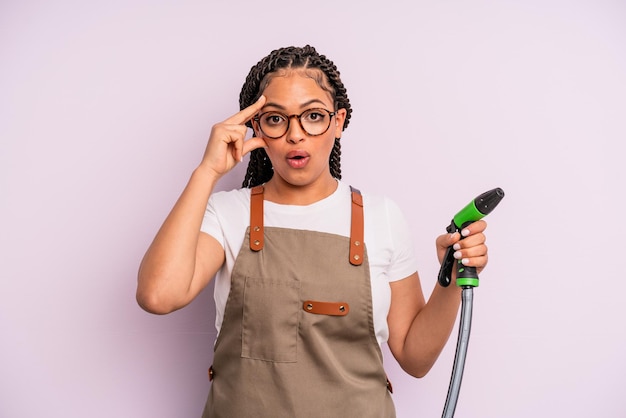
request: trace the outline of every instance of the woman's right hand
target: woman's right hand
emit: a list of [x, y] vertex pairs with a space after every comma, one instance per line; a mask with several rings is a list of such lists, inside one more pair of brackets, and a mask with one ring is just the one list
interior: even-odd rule
[[255, 137], [245, 140], [248, 128], [244, 124], [252, 119], [261, 109], [264, 106], [266, 99], [263, 95], [256, 102], [223, 121], [213, 126], [209, 139], [200, 167], [201, 168], [213, 174], [218, 178], [230, 171], [234, 166], [242, 160], [244, 155], [253, 150], [259, 148], [267, 146], [265, 142], [262, 138]]
[[149, 312], [160, 314], [168, 313], [187, 305], [203, 290], [225, 261], [224, 249], [219, 242], [209, 235], [201, 232], [201, 225], [208, 201], [217, 180], [235, 166], [245, 154], [256, 148], [267, 146], [261, 137], [245, 140], [247, 129], [245, 123], [253, 118], [265, 104], [266, 98], [261, 96], [257, 102], [213, 127], [204, 156], [200, 165], [193, 173], [188, 183], [153, 240], [142, 261], [138, 274], [137, 301], [142, 308]]

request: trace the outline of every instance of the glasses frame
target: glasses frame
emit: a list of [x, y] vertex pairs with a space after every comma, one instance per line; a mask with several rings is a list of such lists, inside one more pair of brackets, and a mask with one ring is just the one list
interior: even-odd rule
[[[270, 111], [264, 112], [254, 117], [253, 119], [258, 125], [259, 129], [264, 136], [271, 139], [278, 139], [282, 137], [287, 134], [290, 128], [290, 124], [292, 117], [297, 119], [301, 129], [309, 136], [319, 136], [324, 134], [330, 129], [332, 118], [338, 113], [335, 111], [332, 112], [326, 109], [322, 108], [311, 108], [305, 110], [301, 113], [299, 115], [297, 114], [288, 115], [278, 111]], [[302, 123], [301, 118], [304, 114], [313, 111], [322, 111], [328, 114], [329, 118], [328, 121], [328, 125], [324, 131], [320, 133], [316, 134], [312, 134], [307, 131], [304, 127]], [[269, 113], [278, 114], [284, 116], [287, 121], [287, 125], [285, 131], [282, 135], [278, 136], [270, 136], [265, 133], [262, 128], [260, 123], [261, 117]]]

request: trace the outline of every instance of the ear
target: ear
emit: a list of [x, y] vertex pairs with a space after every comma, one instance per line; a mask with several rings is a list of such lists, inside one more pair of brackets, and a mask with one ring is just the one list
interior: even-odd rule
[[335, 116], [335, 138], [341, 138], [341, 136], [344, 126], [346, 116], [347, 112], [345, 108], [340, 108], [342, 109], [337, 110]]

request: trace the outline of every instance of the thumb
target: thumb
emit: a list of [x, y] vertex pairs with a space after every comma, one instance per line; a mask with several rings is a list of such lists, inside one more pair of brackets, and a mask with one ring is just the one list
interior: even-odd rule
[[460, 240], [461, 236], [458, 232], [453, 232], [455, 233], [448, 234], [444, 234], [439, 236], [436, 241], [437, 247], [441, 248], [445, 248], [449, 247], [453, 245]]
[[459, 241], [461, 237], [458, 232], [455, 232], [451, 234], [444, 234], [437, 237], [436, 242], [437, 257], [438, 257], [440, 263], [442, 263], [446, 252], [448, 248], [452, 246]]
[[258, 137], [253, 137], [243, 143], [243, 152], [242, 156], [254, 150], [259, 148], [263, 148], [268, 147], [266, 143], [262, 138]]

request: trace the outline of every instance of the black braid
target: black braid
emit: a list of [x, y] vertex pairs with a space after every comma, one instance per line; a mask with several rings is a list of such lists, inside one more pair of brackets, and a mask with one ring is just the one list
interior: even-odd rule
[[[346, 115], [343, 130], [348, 126], [352, 110], [347, 94], [347, 91], [340, 78], [340, 73], [334, 63], [323, 55], [318, 54], [314, 47], [308, 45], [304, 47], [288, 47], [275, 50], [252, 67], [241, 90], [240, 97], [240, 109], [244, 109], [256, 101], [269, 81], [271, 74], [281, 69], [300, 68], [321, 70], [327, 79], [316, 80], [321, 87], [329, 92], [335, 103], [335, 110], [346, 109]], [[260, 148], [251, 152], [250, 159], [242, 187], [253, 187], [267, 182], [273, 175], [273, 168], [271, 162], [264, 149]], [[334, 146], [329, 159], [331, 176], [341, 180], [341, 168], [340, 164], [341, 148], [339, 138], [336, 138]], [[252, 127], [251, 122], [247, 122], [247, 127]]]
[[331, 174], [334, 178], [341, 179], [341, 167], [340, 163], [341, 149], [341, 142], [337, 137], [335, 140], [333, 149], [330, 156], [330, 170]]
[[254, 187], [270, 180], [273, 175], [273, 167], [269, 158], [263, 147], [255, 150], [251, 151], [250, 158], [244, 181], [242, 187]]

